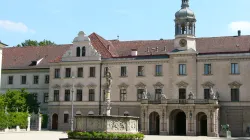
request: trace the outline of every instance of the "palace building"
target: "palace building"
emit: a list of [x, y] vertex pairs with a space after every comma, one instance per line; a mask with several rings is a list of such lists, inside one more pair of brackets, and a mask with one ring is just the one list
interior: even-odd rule
[[[240, 30], [237, 36], [196, 38], [196, 18], [194, 13], [189, 7], [189, 0], [182, 0], [181, 9], [175, 13], [175, 39], [167, 40], [122, 41], [118, 40], [107, 40], [96, 33], [87, 35], [82, 31], [75, 37], [72, 44], [38, 47], [19, 47], [3, 48], [2, 76], [1, 91], [4, 92], [8, 89], [16, 89], [25, 88], [30, 92], [35, 94], [41, 104], [41, 111], [49, 115], [48, 129], [57, 130], [70, 130], [70, 120], [72, 115], [102, 115], [105, 107], [105, 92], [106, 88], [105, 77], [106, 72], [109, 66], [112, 74], [111, 100], [112, 104], [111, 115], [127, 115], [140, 117], [139, 130], [146, 134], [161, 135], [172, 135], [207, 136], [218, 137], [223, 124], [229, 124], [233, 136], [248, 136], [250, 125], [250, 96], [249, 92], [250, 74], [250, 36], [242, 36]], [[71, 103], [72, 99], [74, 107], [73, 114], [71, 112]]]

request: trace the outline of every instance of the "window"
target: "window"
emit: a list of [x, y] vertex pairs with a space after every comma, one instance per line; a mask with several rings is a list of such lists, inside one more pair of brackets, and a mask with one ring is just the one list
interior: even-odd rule
[[109, 67], [104, 67], [104, 74], [103, 74], [105, 78], [107, 76], [108, 68]]
[[64, 114], [64, 123], [68, 123], [69, 121], [69, 114]]
[[210, 99], [210, 89], [204, 89], [204, 99]]
[[231, 66], [231, 74], [239, 74], [239, 68], [238, 63], [232, 63]]
[[60, 78], [60, 69], [55, 69], [55, 78]]
[[126, 97], [127, 91], [126, 89], [120, 89], [120, 101], [126, 101]]
[[39, 82], [39, 76], [34, 76], [33, 78], [33, 82], [34, 84], [38, 84]]
[[11, 84], [9, 85], [13, 84], [13, 76], [9, 76], [8, 79], [8, 84]]
[[141, 101], [144, 90], [145, 89], [137, 89], [137, 101]]
[[94, 98], [95, 94], [95, 89], [89, 89], [89, 101], [95, 101], [95, 96]]
[[95, 77], [95, 67], [90, 67], [90, 77]]
[[70, 101], [70, 90], [65, 90], [65, 101]]
[[204, 75], [211, 75], [211, 64], [205, 64], [204, 67]]
[[122, 66], [121, 69], [121, 77], [126, 77], [127, 75], [127, 67], [126, 66]]
[[21, 76], [21, 84], [26, 84], [27, 81], [26, 76]]
[[144, 76], [144, 66], [138, 66], [138, 76]]
[[179, 99], [186, 99], [186, 89], [181, 89], [183, 88], [179, 89]]
[[238, 88], [236, 89], [231, 89], [231, 101], [234, 102], [239, 102], [239, 89]]
[[80, 47], [77, 47], [76, 50], [76, 56], [79, 57], [80, 57], [80, 52], [81, 54], [80, 49]]
[[179, 64], [179, 75], [186, 75], [186, 64]]
[[162, 65], [156, 65], [155, 74], [157, 76], [162, 76]]
[[106, 90], [103, 90], [103, 101], [106, 101]]
[[83, 77], [83, 68], [78, 68], [77, 75], [79, 77]]
[[44, 103], [48, 103], [48, 93], [44, 93]]
[[66, 78], [70, 78], [71, 76], [71, 68], [66, 68], [65, 72], [65, 76]]
[[83, 90], [79, 89], [78, 88], [77, 93], [76, 101], [82, 101], [82, 91]]
[[59, 101], [59, 90], [54, 90], [54, 100], [55, 102]]
[[32, 93], [34, 99], [36, 102], [38, 98], [36, 97], [38, 97], [37, 93]]
[[155, 89], [155, 100], [158, 100], [156, 101], [161, 100], [162, 89]]
[[45, 84], [49, 84], [49, 75], [45, 75]]
[[82, 47], [82, 56], [85, 56], [86, 54], [86, 47]]

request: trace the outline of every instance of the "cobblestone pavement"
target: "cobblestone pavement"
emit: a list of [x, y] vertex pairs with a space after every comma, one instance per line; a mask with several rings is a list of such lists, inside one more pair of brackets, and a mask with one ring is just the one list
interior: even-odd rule
[[[67, 137], [66, 133], [62, 132], [46, 131], [43, 131], [39, 132], [28, 132], [10, 133], [0, 133], [0, 140], [59, 140], [59, 138], [67, 138]], [[227, 139], [225, 138], [220, 138], [202, 137], [191, 137], [173, 136], [146, 136], [144, 140], [214, 140]], [[233, 138], [231, 139], [238, 140], [250, 140], [250, 136], [249, 138]]]

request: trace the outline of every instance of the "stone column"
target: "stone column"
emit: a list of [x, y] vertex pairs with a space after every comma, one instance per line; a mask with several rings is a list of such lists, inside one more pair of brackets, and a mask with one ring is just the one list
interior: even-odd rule
[[166, 131], [169, 136], [170, 131], [168, 130], [170, 129], [169, 126], [170, 125], [169, 116], [165, 116], [167, 117], [166, 120], [167, 128], [166, 126], [167, 130]]
[[38, 126], [37, 130], [40, 131], [41, 131], [42, 120], [42, 116], [39, 112], [38, 114]]
[[28, 118], [27, 119], [28, 123], [27, 126], [27, 130], [25, 131], [30, 131], [30, 124], [31, 116], [32, 115], [28, 114]]

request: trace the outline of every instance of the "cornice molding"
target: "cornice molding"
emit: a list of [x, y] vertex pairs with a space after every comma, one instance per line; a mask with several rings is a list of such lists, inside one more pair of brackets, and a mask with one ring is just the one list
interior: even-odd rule
[[71, 88], [73, 86], [71, 84], [67, 83], [62, 86], [65, 88]]
[[232, 82], [228, 84], [230, 87], [231, 88], [239, 88], [243, 85], [242, 84], [236, 81], [235, 81], [233, 82]]
[[121, 83], [121, 84], [117, 86], [121, 89], [127, 89], [129, 85], [128, 85], [125, 83]]
[[208, 81], [206, 82], [203, 84], [202, 83], [203, 88], [209, 88], [214, 87], [215, 84], [211, 83], [213, 82]]
[[232, 62], [233, 60], [233, 62], [248, 61], [250, 60], [250, 58], [214, 58], [209, 57], [205, 58], [199, 58], [198, 57], [197, 62], [209, 62], [224, 61], [228, 61]]
[[146, 88], [146, 85], [144, 83], [140, 82], [139, 83], [135, 85], [137, 89], [141, 88], [142, 89]]
[[76, 83], [78, 84], [74, 85], [74, 87], [79, 88], [83, 88], [84, 86], [84, 85], [80, 83]]
[[189, 84], [183, 81], [180, 82], [176, 84], [179, 88], [186, 88], [188, 85]]
[[165, 85], [160, 82], [157, 82], [157, 83], [153, 85], [155, 89], [162, 89], [164, 86]]
[[51, 87], [55, 89], [60, 89], [62, 87], [60, 85], [56, 84]]
[[98, 86], [96, 84], [92, 83], [91, 83], [86, 86], [90, 89], [94, 89]]

